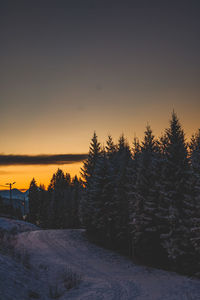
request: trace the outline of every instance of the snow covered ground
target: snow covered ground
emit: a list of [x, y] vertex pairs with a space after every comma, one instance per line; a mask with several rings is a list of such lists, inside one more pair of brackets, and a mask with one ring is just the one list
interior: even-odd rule
[[[10, 257], [0, 256], [0, 299], [31, 299], [31, 295], [40, 297], [40, 299], [52, 299], [58, 296], [60, 300], [69, 299], [96, 300], [140, 299], [165, 300], [200, 300], [200, 281], [182, 276], [169, 272], [136, 265], [129, 260], [108, 250], [103, 249], [88, 242], [84, 235], [83, 230], [39, 230], [37, 231], [31, 231], [18, 234], [16, 250], [28, 253], [30, 268], [25, 268], [23, 264], [16, 263]], [[67, 277], [70, 272], [77, 275], [79, 280], [77, 287], [70, 289], [67, 288], [65, 282]]]
[[0, 231], [2, 230], [8, 232], [13, 232], [17, 233], [24, 232], [28, 231], [39, 230], [39, 228], [33, 224], [26, 222], [13, 219], [3, 218], [5, 217], [0, 217]]

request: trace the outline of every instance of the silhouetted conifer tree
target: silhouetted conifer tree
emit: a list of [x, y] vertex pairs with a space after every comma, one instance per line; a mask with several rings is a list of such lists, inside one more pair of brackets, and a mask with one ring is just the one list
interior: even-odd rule
[[199, 259], [200, 253], [200, 128], [196, 134], [192, 136], [191, 142], [189, 146], [190, 148], [190, 156], [192, 171], [192, 184], [191, 182], [192, 187], [193, 195], [192, 193], [193, 199], [193, 213], [191, 216], [191, 240], [196, 252], [195, 255], [196, 253], [193, 263], [193, 269], [200, 274], [200, 263]]
[[190, 152], [190, 158], [192, 167], [197, 177], [200, 177], [200, 129], [199, 129], [196, 134], [192, 136], [190, 146], [189, 144]]
[[131, 158], [131, 154], [129, 146], [126, 141], [123, 134], [121, 135], [118, 142], [117, 148], [117, 152], [112, 162], [113, 164], [113, 168], [115, 175], [115, 187], [113, 193], [114, 193], [113, 198], [114, 209], [113, 214], [113, 224], [115, 224], [115, 233], [114, 237], [115, 239], [115, 243], [122, 251], [129, 252], [130, 233], [129, 230], [129, 212], [128, 195], [127, 191], [128, 179], [128, 170], [129, 162]]
[[109, 135], [107, 141], [106, 140], [106, 145], [105, 150], [106, 148], [106, 154], [109, 159], [112, 159], [114, 155], [115, 155], [117, 150], [117, 146], [115, 145], [111, 136], [112, 135]]
[[136, 192], [136, 183], [138, 170], [139, 164], [139, 157], [141, 152], [140, 151], [141, 147], [138, 139], [135, 137], [134, 139], [132, 151], [132, 155], [128, 165], [127, 172], [128, 176], [127, 189], [128, 202], [129, 210], [129, 221], [130, 233], [129, 254], [131, 256], [135, 256], [134, 249], [133, 228], [133, 223], [135, 212], [135, 208], [136, 196], [135, 198]]
[[92, 182], [90, 193], [91, 200], [93, 204], [91, 208], [91, 212], [92, 214], [90, 231], [94, 233], [95, 231], [95, 234], [102, 243], [103, 240], [104, 244], [110, 245], [111, 240], [113, 240], [114, 235], [113, 226], [113, 217], [114, 211], [113, 198], [114, 184], [112, 168], [111, 164], [107, 157], [105, 151], [100, 158], [97, 160], [92, 178]]
[[49, 227], [48, 221], [49, 215], [50, 203], [50, 199], [48, 191], [46, 191], [44, 185], [40, 185], [38, 192], [39, 199], [38, 216], [38, 224], [40, 227], [47, 228]]
[[59, 168], [55, 174], [53, 174], [48, 190], [51, 198], [50, 219], [50, 226], [54, 228], [66, 228], [70, 227], [71, 221], [71, 194], [70, 179], [70, 175], [68, 174], [64, 175], [63, 171]]
[[159, 214], [162, 231], [161, 237], [163, 246], [166, 250], [169, 258], [175, 267], [180, 269], [184, 267], [184, 263], [190, 254], [191, 242], [190, 244], [191, 231], [190, 216], [192, 213], [191, 201], [190, 178], [191, 174], [189, 164], [187, 147], [183, 130], [175, 113], [173, 111], [170, 126], [165, 132], [165, 139], [164, 152], [165, 160], [164, 160], [161, 196], [160, 210]]
[[39, 194], [38, 187], [34, 178], [33, 178], [30, 184], [29, 191], [29, 215], [28, 220], [31, 222], [36, 224], [37, 220], [38, 220], [39, 206]]
[[160, 251], [159, 242], [159, 236], [158, 221], [156, 216], [158, 207], [158, 171], [159, 161], [160, 157], [158, 149], [158, 144], [153, 135], [150, 126], [148, 125], [145, 132], [144, 140], [140, 148], [140, 155], [138, 155], [138, 149], [135, 154], [136, 158], [138, 156], [136, 163], [137, 163], [137, 172], [136, 176], [133, 175], [133, 179], [135, 180], [135, 184], [132, 189], [132, 199], [131, 203], [132, 215], [131, 225], [132, 229], [133, 247], [134, 255], [147, 259], [151, 260], [155, 259]]
[[101, 146], [97, 138], [96, 132], [94, 132], [93, 138], [92, 138], [89, 149], [88, 158], [84, 161], [83, 168], [81, 168], [81, 173], [83, 180], [83, 184], [87, 187], [88, 187], [90, 183], [90, 179], [93, 174], [95, 166], [97, 160], [101, 155]]
[[97, 160], [100, 158], [101, 154], [101, 147], [99, 142], [98, 142], [96, 133], [94, 131], [94, 134], [90, 144], [89, 152], [88, 157], [84, 163], [82, 170], [81, 168], [81, 173], [83, 180], [84, 190], [82, 194], [81, 203], [81, 216], [82, 222], [87, 229], [89, 231], [91, 227], [92, 217], [92, 213], [93, 203], [91, 195], [92, 184], [92, 180]]
[[80, 180], [75, 176], [72, 181], [71, 185], [72, 185], [72, 195], [71, 204], [72, 202], [71, 208], [72, 222], [71, 227], [74, 228], [79, 228], [80, 226], [80, 201], [82, 193], [82, 185]]

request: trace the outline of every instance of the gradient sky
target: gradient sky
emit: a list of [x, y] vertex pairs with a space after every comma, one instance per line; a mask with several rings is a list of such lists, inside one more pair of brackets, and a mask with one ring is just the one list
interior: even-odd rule
[[141, 138], [148, 121], [155, 134], [159, 135], [167, 127], [171, 112], [175, 109], [188, 137], [199, 128], [200, 102], [200, 2], [192, 0], [168, 1], [139, 0], [135, 1], [83, 0], [13, 1], [5, 0], [0, 3], [0, 31], [1, 35], [0, 62], [0, 153], [9, 154], [51, 154], [86, 153], [94, 130], [96, 131], [100, 141], [104, 142], [109, 132], [117, 140], [122, 131], [131, 142], [135, 134]]

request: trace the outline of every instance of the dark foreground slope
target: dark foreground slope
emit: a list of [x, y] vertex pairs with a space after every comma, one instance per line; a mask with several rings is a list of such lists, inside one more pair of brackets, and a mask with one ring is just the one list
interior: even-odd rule
[[[0, 269], [0, 300], [43, 299], [68, 299], [101, 300], [105, 299], [112, 300], [140, 299], [157, 300], [195, 300], [200, 299], [200, 281], [182, 276], [173, 273], [135, 265], [129, 260], [108, 250], [103, 249], [90, 243], [85, 237], [83, 230], [39, 230], [33, 225], [23, 222], [0, 218], [0, 231], [5, 233], [5, 238], [1, 240]], [[10, 242], [12, 251], [7, 251], [5, 245], [8, 247]]]
[[109, 251], [96, 246], [87, 241], [82, 230], [48, 230], [44, 231], [37, 231], [19, 234], [18, 248], [26, 248], [30, 254], [33, 265], [39, 267], [48, 268], [49, 281], [54, 282], [59, 281], [66, 269], [72, 270], [82, 278], [78, 288], [72, 289], [61, 296], [61, 299], [92, 299], [90, 300], [103, 299], [113, 300], [122, 299], [152, 299], [179, 300], [200, 299], [200, 281], [191, 279], [169, 272], [144, 267], [135, 265], [129, 260]]

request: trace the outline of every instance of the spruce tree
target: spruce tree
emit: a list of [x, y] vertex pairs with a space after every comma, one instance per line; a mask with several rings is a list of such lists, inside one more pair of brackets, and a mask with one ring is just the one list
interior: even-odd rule
[[50, 191], [56, 190], [59, 191], [65, 190], [64, 189], [67, 185], [68, 187], [68, 185], [70, 181], [70, 175], [68, 174], [67, 173], [65, 177], [63, 170], [62, 172], [62, 170], [58, 168], [57, 172], [53, 174], [52, 178], [51, 179], [48, 189]]
[[80, 201], [82, 193], [82, 185], [80, 180], [79, 180], [76, 175], [72, 180], [72, 184], [71, 182], [72, 188], [72, 196], [71, 203], [72, 201], [71, 209], [72, 221], [72, 225], [71, 223], [72, 228], [79, 228], [80, 226]]
[[48, 195], [49, 195], [47, 190], [46, 192], [44, 185], [40, 185], [38, 191], [39, 200], [38, 213], [38, 223], [40, 227], [44, 228], [48, 228], [48, 219], [49, 207], [50, 203]]
[[132, 210], [132, 219], [131, 221], [132, 229], [133, 249], [134, 255], [142, 257], [144, 259], [150, 259], [152, 263], [152, 261], [158, 254], [160, 250], [159, 243], [159, 238], [158, 223], [156, 215], [157, 214], [158, 200], [157, 196], [158, 192], [158, 188], [157, 184], [158, 176], [159, 154], [157, 142], [155, 138], [149, 125], [147, 125], [145, 133], [144, 140], [141, 145], [140, 152], [139, 156], [136, 151], [136, 155], [138, 155], [137, 168], [137, 174], [134, 179], [135, 183], [134, 187], [133, 185], [131, 206]]
[[33, 178], [30, 184], [29, 189], [29, 218], [28, 216], [29, 221], [36, 224], [38, 219], [39, 203], [39, 192], [37, 184], [34, 178]]
[[90, 184], [90, 178], [92, 177], [97, 159], [100, 157], [101, 153], [101, 146], [97, 138], [96, 132], [94, 132], [90, 145], [89, 150], [88, 157], [84, 162], [83, 166], [81, 169], [81, 174], [83, 179], [83, 183], [87, 188]]
[[91, 214], [92, 212], [91, 232], [95, 233], [99, 240], [108, 246], [111, 246], [111, 241], [114, 241], [114, 235], [116, 235], [114, 214], [115, 212], [115, 205], [113, 202], [114, 185], [115, 183], [114, 179], [114, 175], [111, 163], [108, 158], [105, 152], [103, 152], [101, 157], [97, 160], [92, 179], [92, 186], [90, 195], [93, 204]]
[[114, 209], [113, 214], [113, 219], [115, 226], [115, 243], [118, 248], [127, 253], [129, 253], [130, 245], [129, 246], [130, 241], [129, 222], [129, 207], [127, 187], [128, 185], [128, 170], [129, 162], [131, 158], [131, 154], [129, 146], [124, 137], [124, 135], [121, 135], [118, 141], [117, 152], [112, 162], [113, 164], [113, 168], [115, 175], [115, 186], [113, 198]]
[[104, 209], [104, 200], [102, 196], [102, 192], [105, 184], [106, 184], [106, 159], [105, 154], [103, 155], [97, 159], [94, 170], [91, 180], [90, 196], [90, 200], [92, 204], [90, 210], [91, 218], [91, 222], [89, 230], [92, 233], [98, 236], [98, 238], [102, 239], [103, 233], [104, 232], [105, 233], [105, 223], [103, 219], [105, 218]]
[[185, 136], [175, 112], [173, 112], [171, 121], [170, 122], [170, 126], [165, 132], [164, 158], [161, 195], [161, 200], [159, 208], [159, 212], [161, 227], [161, 234], [162, 244], [166, 251], [171, 262], [176, 269], [184, 269], [184, 261], [187, 261], [191, 249], [190, 240], [191, 226], [190, 222], [191, 208], [191, 202], [190, 177], [191, 175], [188, 157], [187, 146], [185, 140]]
[[48, 188], [50, 199], [51, 206], [49, 212], [50, 210], [50, 216], [49, 214], [50, 222], [50, 226], [53, 228], [69, 228], [71, 223], [71, 190], [70, 183], [71, 179], [69, 174], [65, 175], [63, 171], [59, 168], [55, 174], [53, 174], [50, 184]]
[[133, 142], [132, 155], [130, 160], [129, 161], [127, 172], [128, 174], [127, 193], [128, 197], [129, 215], [130, 235], [130, 245], [129, 254], [134, 257], [136, 253], [134, 253], [134, 245], [133, 224], [135, 220], [135, 215], [136, 209], [135, 211], [136, 189], [136, 183], [138, 171], [139, 163], [139, 159], [141, 147], [140, 146], [139, 140], [135, 137]]
[[115, 154], [116, 154], [117, 148], [113, 141], [112, 136], [110, 135], [108, 135], [108, 138], [106, 142], [106, 148], [105, 146], [106, 150], [106, 154], [109, 159], [112, 159]]
[[199, 276], [200, 272], [200, 263], [198, 259], [200, 254], [200, 128], [196, 134], [192, 136], [191, 142], [189, 146], [190, 148], [190, 156], [192, 171], [192, 175], [193, 203], [194, 203], [193, 208], [193, 213], [191, 216], [191, 241], [194, 247], [195, 251], [194, 268], [198, 274]]
[[97, 136], [95, 131], [91, 141], [89, 149], [88, 157], [85, 162], [84, 161], [83, 167], [81, 170], [82, 180], [84, 188], [81, 199], [81, 208], [80, 206], [81, 212], [81, 219], [83, 224], [89, 232], [91, 224], [92, 220], [91, 216], [92, 214], [92, 210], [93, 204], [91, 196], [92, 182], [94, 171], [96, 164], [97, 160], [100, 158], [101, 154], [101, 147], [99, 142], [98, 141]]
[[192, 167], [197, 177], [200, 177], [200, 129], [196, 132], [197, 133], [192, 136], [190, 146], [189, 144], [190, 152], [190, 158]]

